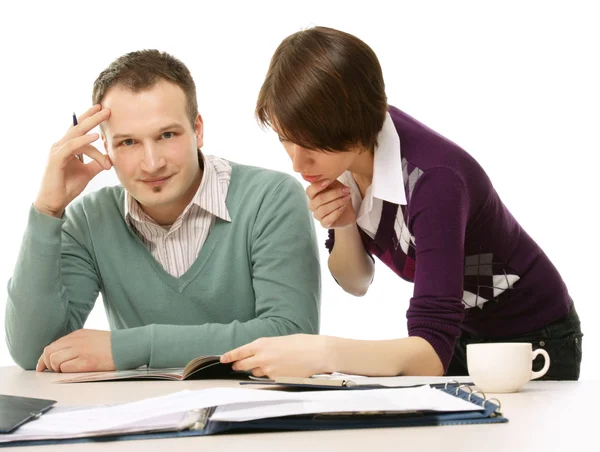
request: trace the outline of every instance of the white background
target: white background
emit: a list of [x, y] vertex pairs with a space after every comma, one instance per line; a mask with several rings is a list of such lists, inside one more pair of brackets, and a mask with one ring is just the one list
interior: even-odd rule
[[[332, 26], [357, 35], [376, 51], [383, 67], [389, 102], [461, 145], [481, 163], [510, 210], [550, 257], [563, 276], [576, 303], [585, 334], [582, 379], [600, 378], [598, 351], [600, 336], [595, 326], [600, 310], [596, 283], [600, 276], [597, 216], [598, 196], [600, 73], [598, 67], [600, 35], [594, 2], [493, 2], [369, 1], [234, 2], [151, 1], [87, 2], [3, 2], [0, 11], [0, 86], [2, 234], [0, 240], [0, 319], [3, 324], [6, 284], [12, 273], [29, 208], [36, 195], [49, 148], [69, 127], [72, 110], [81, 113], [90, 106], [93, 80], [112, 60], [126, 52], [150, 47], [168, 51], [188, 65], [197, 83], [199, 107], [205, 123], [205, 152], [240, 162], [291, 172], [291, 164], [273, 133], [260, 130], [253, 117], [255, 101], [273, 52], [284, 37], [310, 25]], [[365, 298], [353, 298], [339, 289], [326, 270], [326, 250], [321, 247], [323, 270], [322, 333], [369, 339], [401, 337], [406, 335], [405, 313], [413, 288], [378, 262], [375, 281]], [[107, 322], [99, 301], [85, 327], [107, 329]], [[113, 171], [97, 177], [87, 190], [118, 183]], [[0, 365], [13, 365], [4, 343], [0, 341]], [[320, 246], [327, 233], [319, 228]]]

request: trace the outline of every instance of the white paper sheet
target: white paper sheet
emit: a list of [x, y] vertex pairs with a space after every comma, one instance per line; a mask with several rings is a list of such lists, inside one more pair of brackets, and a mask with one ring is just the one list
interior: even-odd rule
[[0, 435], [0, 444], [4, 442], [24, 441], [58, 439], [90, 437], [114, 434], [126, 434], [146, 432], [174, 431], [185, 429], [194, 423], [199, 417], [190, 411], [185, 413], [175, 413], [144, 420], [139, 422], [123, 425], [110, 429], [80, 432], [51, 431], [47, 430], [48, 424], [44, 424], [46, 428], [37, 428], [35, 422], [27, 424], [28, 428], [20, 428], [14, 433], [6, 435]]
[[[146, 424], [150, 425], [154, 420], [176, 414], [184, 414], [191, 411], [214, 406], [221, 406], [232, 403], [293, 399], [295, 394], [270, 391], [263, 391], [252, 389], [230, 388], [211, 388], [203, 390], [194, 391], [186, 390], [158, 397], [123, 404], [65, 411], [55, 413], [49, 412], [38, 419], [25, 424], [15, 432], [10, 434], [0, 435], [0, 442], [15, 441], [21, 436], [32, 434], [39, 435], [47, 434], [48, 438], [88, 436], [110, 432], [127, 432], [132, 431], [130, 426], [142, 427]], [[173, 428], [177, 427], [178, 423], [172, 423]]]
[[366, 385], [377, 384], [390, 387], [407, 387], [420, 385], [443, 384], [452, 381], [458, 382], [460, 384], [472, 382], [472, 378], [468, 376], [454, 377], [417, 376], [376, 377], [371, 377], [339, 373], [336, 372], [331, 374], [319, 374], [312, 377], [313, 378], [333, 380], [349, 380], [359, 385]]
[[473, 411], [482, 410], [481, 406], [463, 400], [436, 389], [425, 386], [413, 388], [361, 390], [309, 392], [304, 393], [305, 397], [299, 401], [291, 401], [276, 403], [258, 403], [235, 404], [219, 407], [211, 417], [212, 420], [237, 422], [274, 417], [305, 414], [342, 412], [381, 411], [406, 412], [421, 411]]

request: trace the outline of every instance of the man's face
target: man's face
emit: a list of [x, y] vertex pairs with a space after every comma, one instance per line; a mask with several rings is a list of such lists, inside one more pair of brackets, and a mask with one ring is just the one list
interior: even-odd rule
[[157, 220], [174, 221], [190, 202], [197, 190], [201, 179], [197, 149], [203, 145], [203, 124], [199, 114], [196, 119], [195, 128], [191, 126], [186, 107], [186, 98], [182, 88], [172, 83], [161, 80], [151, 88], [135, 93], [121, 86], [114, 86], [108, 90], [102, 102], [102, 106], [111, 110], [110, 119], [103, 124], [103, 141], [121, 184], [140, 204], [147, 214]]

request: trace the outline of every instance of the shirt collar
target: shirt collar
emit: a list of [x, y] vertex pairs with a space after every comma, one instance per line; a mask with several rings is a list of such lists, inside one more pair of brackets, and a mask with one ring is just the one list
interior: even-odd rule
[[373, 197], [400, 205], [406, 205], [407, 203], [402, 170], [400, 138], [394, 124], [390, 114], [386, 112], [386, 116], [382, 130], [378, 133], [377, 144], [374, 154], [374, 167], [371, 193]]
[[[230, 176], [221, 173], [216, 170], [213, 160], [210, 156], [204, 156], [204, 174], [200, 186], [191, 203], [196, 205], [219, 218], [230, 222], [231, 220], [226, 204], [227, 189], [222, 189], [222, 183], [226, 180], [223, 178]], [[189, 206], [183, 211], [185, 213]]]
[[372, 183], [366, 190], [364, 198], [361, 199], [359, 189], [350, 171], [346, 171], [340, 178], [341, 182], [353, 189], [353, 193], [357, 193], [352, 198], [355, 209], [359, 208], [365, 212], [371, 212], [373, 205], [373, 198], [383, 200], [400, 205], [406, 205], [406, 194], [404, 188], [404, 178], [402, 170], [400, 140], [391, 117], [388, 112], [383, 126], [377, 137], [377, 144], [374, 154], [374, 163]]

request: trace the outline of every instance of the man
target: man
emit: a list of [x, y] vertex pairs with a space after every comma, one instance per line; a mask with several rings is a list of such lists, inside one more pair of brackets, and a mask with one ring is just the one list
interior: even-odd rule
[[[171, 56], [153, 49], [126, 54], [113, 62], [95, 81], [92, 106], [51, 150], [40, 191], [32, 207], [13, 278], [9, 282], [6, 315], [7, 344], [15, 362], [26, 369], [78, 372], [135, 368], [144, 364], [153, 367], [180, 367], [199, 355], [218, 354], [261, 337], [299, 333], [317, 333], [320, 290], [320, 272], [313, 224], [307, 210], [303, 188], [292, 177], [276, 172], [240, 165], [202, 154], [203, 122], [197, 107], [195, 84], [186, 66]], [[112, 331], [81, 329], [101, 291]], [[105, 188], [72, 202], [96, 175], [113, 167], [122, 185]], [[101, 135], [107, 155], [91, 145]], [[92, 161], [85, 164], [76, 157], [85, 153]], [[89, 133], [99, 125], [101, 134]]]

